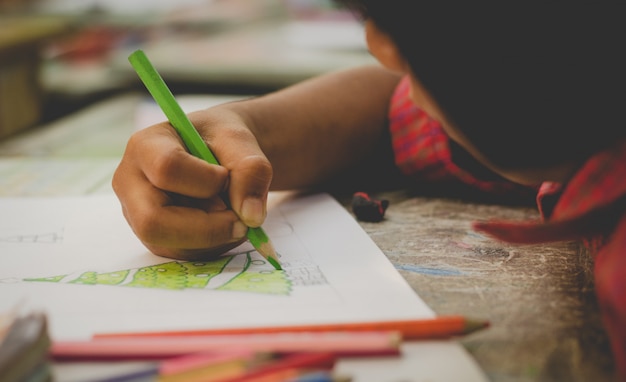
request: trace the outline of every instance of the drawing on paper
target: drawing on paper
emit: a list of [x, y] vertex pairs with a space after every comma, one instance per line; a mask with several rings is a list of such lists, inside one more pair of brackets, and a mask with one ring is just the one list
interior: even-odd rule
[[[293, 296], [303, 287], [328, 286], [328, 281], [318, 266], [303, 249], [290, 223], [279, 217], [269, 220], [266, 225], [271, 227], [273, 239], [283, 243], [285, 251], [290, 253], [287, 259], [281, 260], [283, 271], [277, 271], [247, 242], [216, 259], [202, 261], [162, 260], [155, 262], [113, 266], [104, 268], [91, 266], [82, 257], [75, 262], [63, 261], [63, 267], [49, 273], [39, 273], [35, 274], [23, 273], [19, 276], [0, 279], [0, 283], [47, 283], [70, 286], [84, 287], [88, 286], [138, 288], [148, 290], [194, 291], [226, 291], [279, 296]], [[0, 243], [5, 244], [40, 243], [65, 244], [70, 245], [69, 250], [73, 248], [63, 236], [64, 228], [56, 230], [51, 229], [40, 232], [17, 232], [0, 236]]]
[[86, 285], [101, 285], [157, 289], [180, 290], [188, 289], [199, 290], [233, 291], [286, 296], [290, 295], [295, 285], [318, 285], [327, 284], [326, 280], [317, 267], [310, 264], [289, 270], [279, 271], [274, 270], [264, 259], [252, 255], [254, 251], [249, 251], [225, 257], [212, 261], [172, 261], [160, 264], [133, 269], [128, 269], [110, 272], [85, 271], [77, 273], [38, 278], [26, 278], [21, 281], [28, 282], [47, 282]]
[[228, 256], [212, 261], [192, 261], [188, 262], [180, 261], [175, 261], [134, 269], [130, 269], [101, 273], [93, 271], [39, 278], [27, 278], [22, 281], [35, 282], [48, 282], [89, 285], [103, 285], [176, 290], [191, 289], [205, 289], [231, 291], [242, 291], [266, 294], [289, 295], [292, 285], [285, 272], [275, 271], [263, 266], [265, 261], [251, 258], [251, 251], [233, 256]]
[[53, 244], [62, 242], [63, 238], [62, 234], [54, 232], [46, 232], [48, 233], [36, 234], [19, 234], [8, 236], [0, 237], [0, 242], [11, 243], [36, 243]]

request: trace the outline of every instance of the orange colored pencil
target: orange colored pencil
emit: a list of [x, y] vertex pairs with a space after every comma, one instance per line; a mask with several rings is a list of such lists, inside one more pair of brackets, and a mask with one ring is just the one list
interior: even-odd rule
[[183, 331], [140, 332], [128, 333], [103, 333], [94, 335], [95, 338], [152, 337], [175, 336], [198, 336], [221, 335], [248, 334], [288, 333], [301, 332], [335, 332], [396, 331], [400, 333], [403, 340], [430, 339], [439, 339], [465, 335], [488, 327], [490, 322], [483, 320], [474, 320], [458, 315], [452, 315], [425, 319], [372, 322], [325, 324], [313, 325], [276, 326], [193, 330]]

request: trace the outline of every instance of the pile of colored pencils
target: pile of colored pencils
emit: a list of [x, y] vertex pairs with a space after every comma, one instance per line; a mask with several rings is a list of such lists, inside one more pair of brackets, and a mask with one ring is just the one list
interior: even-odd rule
[[450, 316], [429, 319], [367, 323], [351, 323], [279, 327], [260, 327], [171, 332], [109, 333], [100, 334], [87, 341], [69, 341], [53, 342], [50, 351], [52, 357], [58, 361], [113, 361], [144, 360], [150, 361], [142, 369], [114, 377], [114, 381], [137, 381], [152, 377], [154, 381], [171, 382], [325, 382], [350, 381], [350, 376], [338, 376], [332, 371], [338, 358], [357, 357], [392, 357], [401, 355], [401, 345], [403, 340], [448, 338], [467, 334], [489, 326], [487, 321], [472, 321], [460, 316]]

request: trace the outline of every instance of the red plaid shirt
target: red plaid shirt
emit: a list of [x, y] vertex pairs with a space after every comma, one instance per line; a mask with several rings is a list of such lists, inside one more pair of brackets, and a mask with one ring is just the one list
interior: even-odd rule
[[[619, 375], [626, 379], [626, 142], [619, 142], [613, 147], [590, 158], [566, 185], [548, 182], [542, 184], [537, 193], [537, 202], [541, 216], [539, 221], [521, 222], [487, 221], [474, 223], [474, 229], [506, 242], [524, 244], [532, 244], [576, 240], [583, 241], [594, 257], [594, 273], [596, 293], [606, 329], [609, 336]], [[392, 141], [397, 164], [403, 172], [421, 181], [442, 181], [456, 179], [488, 193], [524, 192], [524, 189], [503, 179], [499, 181], [482, 181], [452, 162], [448, 138], [439, 125], [411, 102], [408, 93], [408, 80], [404, 79], [399, 85], [393, 98], [390, 113]]]

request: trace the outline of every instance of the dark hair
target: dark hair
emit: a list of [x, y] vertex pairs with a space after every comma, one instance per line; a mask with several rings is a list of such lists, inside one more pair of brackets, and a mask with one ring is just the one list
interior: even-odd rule
[[495, 164], [504, 168], [533, 168], [574, 160], [582, 161], [595, 152], [626, 136], [626, 94], [624, 49], [626, 45], [626, 30], [623, 26], [624, 13], [620, 2], [534, 1], [453, 2], [443, 0], [423, 1], [391, 0], [335, 0], [339, 4], [345, 6], [370, 19], [393, 39], [415, 75], [431, 94], [455, 126], [464, 133], [485, 156]]

